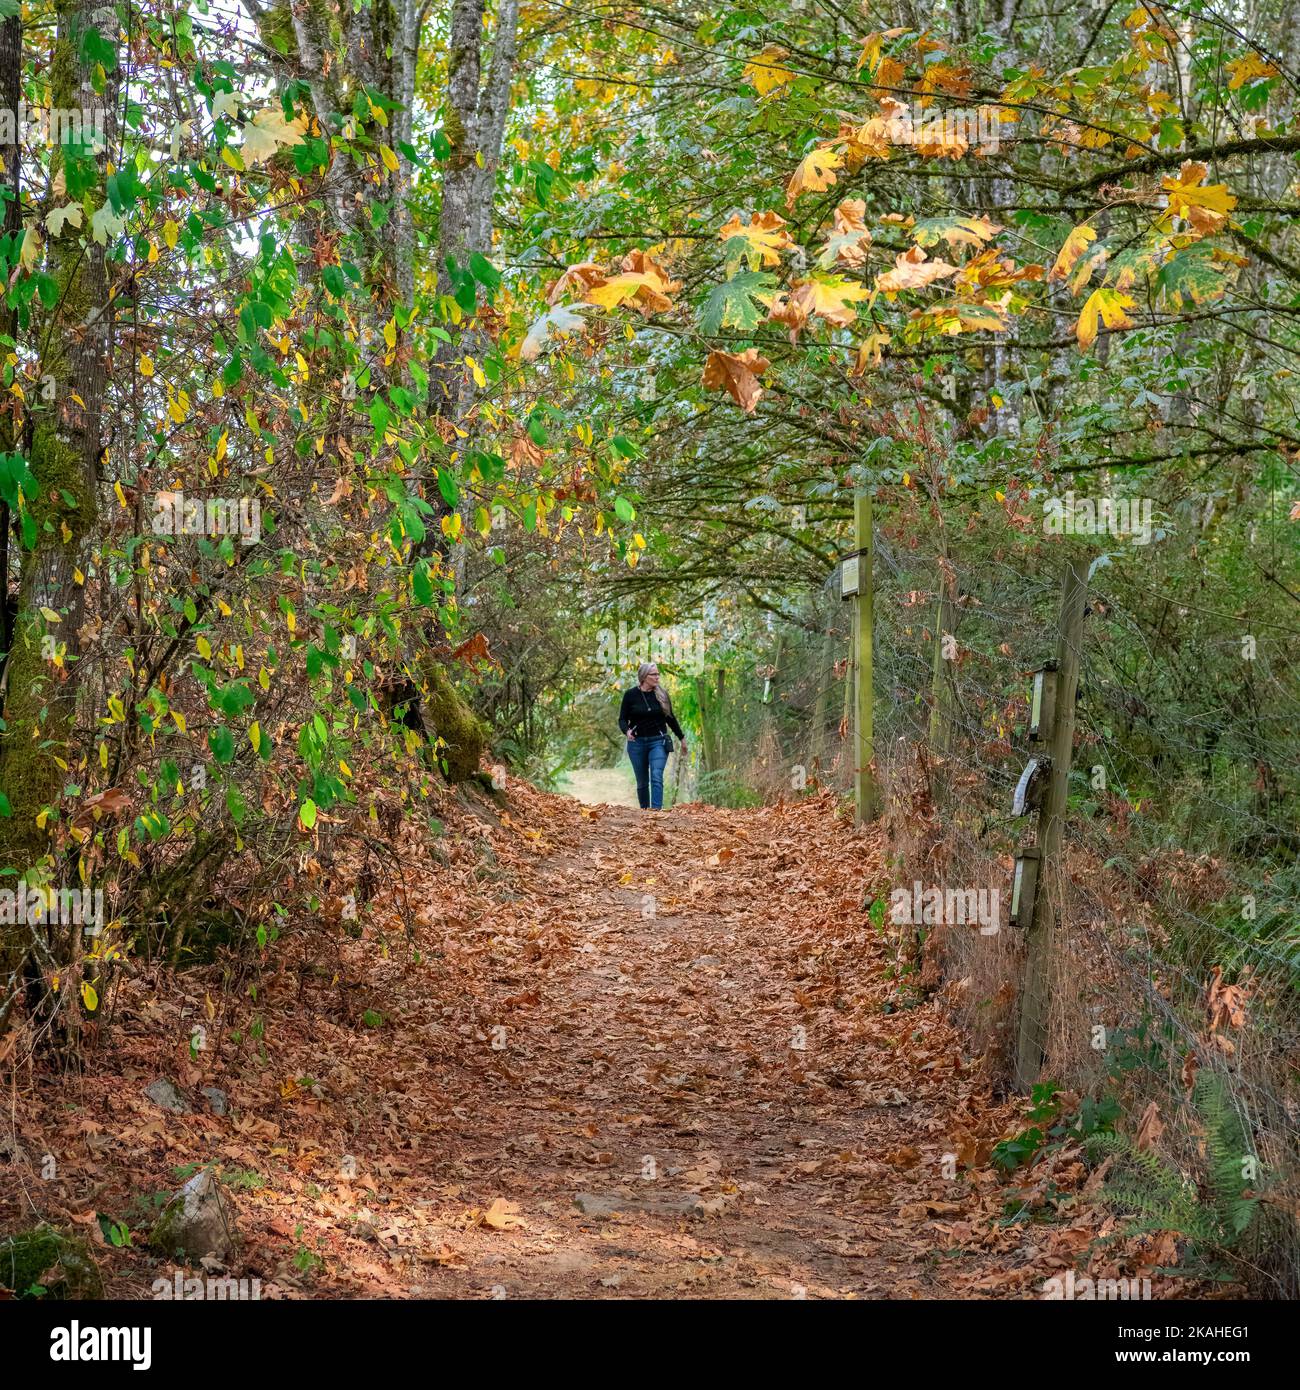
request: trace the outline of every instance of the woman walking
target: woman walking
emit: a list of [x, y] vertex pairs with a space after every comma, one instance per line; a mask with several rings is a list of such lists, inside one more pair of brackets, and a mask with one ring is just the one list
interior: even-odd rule
[[667, 731], [670, 727], [681, 741], [682, 753], [686, 751], [686, 738], [673, 713], [670, 697], [661, 684], [658, 667], [653, 663], [644, 663], [639, 666], [637, 685], [624, 692], [619, 717], [619, 727], [626, 734], [628, 754], [635, 773], [640, 809], [662, 810], [664, 769], [673, 745]]

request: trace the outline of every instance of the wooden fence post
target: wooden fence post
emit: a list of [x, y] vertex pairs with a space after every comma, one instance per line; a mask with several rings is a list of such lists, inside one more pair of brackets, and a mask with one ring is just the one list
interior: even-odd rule
[[951, 750], [953, 730], [953, 711], [955, 703], [954, 679], [952, 673], [953, 662], [944, 655], [944, 637], [952, 635], [954, 605], [946, 594], [941, 594], [936, 607], [934, 647], [932, 670], [932, 696], [929, 729], [929, 740], [932, 751], [943, 755]]
[[1052, 725], [1044, 740], [1052, 764], [1039, 808], [1037, 834], [1037, 880], [1026, 938], [1026, 964], [1021, 996], [1016, 1080], [1022, 1089], [1029, 1089], [1037, 1079], [1044, 1058], [1051, 1001], [1050, 993], [1056, 907], [1064, 877], [1059, 861], [1072, 755], [1081, 648], [1087, 593], [1087, 570], [1085, 560], [1068, 564], [1062, 589]]

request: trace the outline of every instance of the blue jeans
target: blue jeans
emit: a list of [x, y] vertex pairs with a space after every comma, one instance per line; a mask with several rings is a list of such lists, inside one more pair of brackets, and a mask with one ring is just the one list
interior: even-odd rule
[[651, 737], [641, 737], [627, 742], [628, 755], [633, 767], [636, 780], [638, 801], [641, 809], [662, 809], [663, 799], [663, 776], [668, 757], [667, 740], [664, 736]]

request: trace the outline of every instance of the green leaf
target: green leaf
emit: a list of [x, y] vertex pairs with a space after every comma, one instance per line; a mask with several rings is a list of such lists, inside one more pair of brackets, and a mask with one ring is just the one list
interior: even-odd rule
[[317, 820], [317, 807], [314, 801], [309, 798], [302, 803], [299, 813], [299, 818], [304, 826], [308, 829], [314, 828]]
[[469, 259], [469, 269], [474, 278], [491, 291], [495, 291], [500, 285], [502, 281], [502, 275], [488, 259], [478, 252], [473, 252]]
[[209, 747], [215, 759], [219, 764], [226, 765], [233, 761], [236, 747], [233, 733], [227, 728], [222, 726], [208, 734]]
[[733, 328], [745, 333], [751, 332], [762, 323], [776, 288], [776, 278], [768, 273], [742, 270], [728, 280], [712, 287], [699, 312], [699, 330], [706, 335], [717, 335], [722, 328]]
[[412, 574], [413, 593], [418, 606], [428, 606], [434, 601], [434, 593], [427, 560], [421, 560], [416, 566]]

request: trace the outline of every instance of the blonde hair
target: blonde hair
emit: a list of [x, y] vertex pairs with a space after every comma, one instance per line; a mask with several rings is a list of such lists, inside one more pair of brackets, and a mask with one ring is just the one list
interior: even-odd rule
[[[665, 714], [672, 714], [671, 700], [664, 686], [660, 684], [654, 688], [654, 693]], [[650, 661], [639, 664], [637, 676], [638, 686], [643, 686], [646, 676], [652, 671], [658, 673], [658, 665]]]

